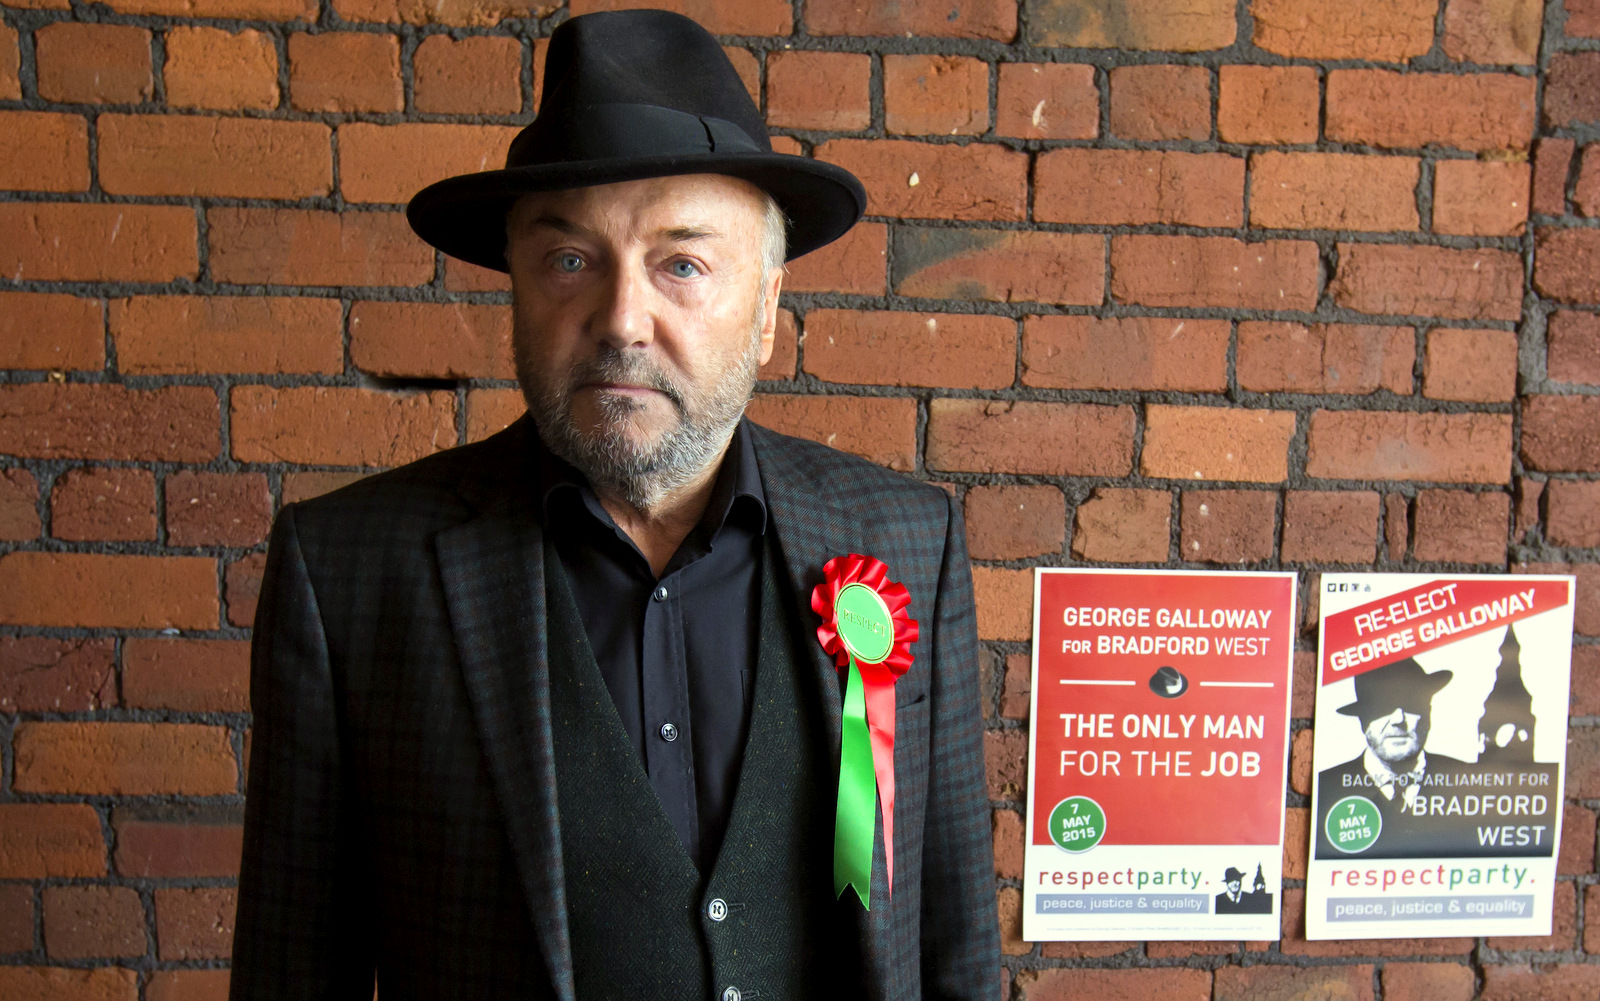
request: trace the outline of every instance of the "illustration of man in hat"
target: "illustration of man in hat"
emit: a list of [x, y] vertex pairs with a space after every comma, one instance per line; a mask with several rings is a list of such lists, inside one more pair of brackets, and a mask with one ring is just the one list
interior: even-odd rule
[[1254, 887], [1250, 892], [1243, 889], [1244, 873], [1233, 866], [1227, 867], [1223, 877], [1224, 891], [1216, 895], [1214, 901], [1214, 914], [1270, 914], [1272, 910], [1272, 896], [1267, 891], [1259, 864]]
[[[771, 356], [784, 262], [840, 238], [864, 212], [864, 189], [847, 171], [816, 160], [774, 153], [759, 114], [716, 40], [687, 18], [650, 10], [572, 17], [550, 37], [539, 116], [511, 144], [505, 169], [442, 180], [414, 197], [407, 214], [418, 235], [447, 254], [511, 274], [516, 368], [529, 413], [502, 433], [282, 510], [274, 527], [253, 642], [254, 721], [232, 978], [233, 999], [352, 998], [440, 998], [597, 999], [975, 998], [992, 995], [999, 956], [970, 575], [958, 510], [946, 492], [812, 443], [766, 431], [743, 418], [759, 366]], [[849, 614], [874, 624], [885, 651], [840, 648], [842, 587], [858, 587]], [[849, 686], [866, 678], [874, 747], [852, 758]], [[849, 826], [842, 788], [867, 781]], [[893, 753], [874, 757], [887, 727]]]

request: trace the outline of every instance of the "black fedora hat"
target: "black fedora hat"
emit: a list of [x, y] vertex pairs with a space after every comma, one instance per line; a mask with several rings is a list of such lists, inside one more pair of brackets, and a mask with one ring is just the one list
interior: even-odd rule
[[504, 169], [452, 177], [424, 188], [408, 203], [407, 218], [420, 237], [452, 256], [504, 272], [504, 219], [509, 208], [522, 194], [673, 175], [715, 173], [746, 179], [771, 195], [789, 219], [788, 258], [795, 258], [841, 237], [863, 214], [866, 198], [860, 182], [845, 169], [811, 159], [773, 152], [766, 128], [739, 76], [715, 39], [692, 19], [655, 9], [589, 13], [566, 21], [552, 34], [546, 60], [542, 99], [536, 119], [513, 139]]
[[1397, 707], [1429, 709], [1433, 696], [1450, 682], [1453, 671], [1443, 670], [1429, 673], [1413, 658], [1406, 659], [1357, 675], [1354, 680], [1357, 700], [1339, 708], [1336, 712], [1360, 718], [1393, 712]]

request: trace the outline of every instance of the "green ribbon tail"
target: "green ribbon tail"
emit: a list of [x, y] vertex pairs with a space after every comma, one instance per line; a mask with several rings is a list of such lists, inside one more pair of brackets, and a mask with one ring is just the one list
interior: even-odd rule
[[841, 896], [847, 886], [854, 888], [864, 908], [870, 910], [870, 884], [876, 820], [876, 780], [867, 721], [863, 682], [856, 660], [851, 655], [844, 697], [834, 856], [834, 879], [836, 896]]

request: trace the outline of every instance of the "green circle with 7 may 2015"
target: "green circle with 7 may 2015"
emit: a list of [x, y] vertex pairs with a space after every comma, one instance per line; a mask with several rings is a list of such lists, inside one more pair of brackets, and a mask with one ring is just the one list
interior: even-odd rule
[[1328, 812], [1325, 822], [1325, 835], [1329, 843], [1340, 852], [1351, 854], [1363, 852], [1375, 844], [1382, 830], [1382, 817], [1375, 803], [1366, 797], [1353, 795], [1339, 800]]
[[1103, 808], [1093, 799], [1083, 796], [1073, 796], [1060, 801], [1051, 812], [1048, 824], [1051, 840], [1061, 849], [1074, 854], [1085, 852], [1097, 846], [1103, 838], [1106, 828], [1106, 818]]
[[868, 585], [853, 583], [841, 589], [835, 601], [836, 628], [841, 640], [859, 663], [876, 664], [887, 659], [893, 649], [895, 631], [892, 615], [880, 595]]

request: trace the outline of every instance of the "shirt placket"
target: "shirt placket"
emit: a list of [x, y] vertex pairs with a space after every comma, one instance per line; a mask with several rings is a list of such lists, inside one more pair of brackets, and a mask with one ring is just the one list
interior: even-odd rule
[[642, 641], [641, 684], [647, 775], [680, 839], [691, 855], [696, 856], [699, 837], [687, 668], [683, 627], [683, 604], [680, 590], [684, 585], [684, 573], [679, 571], [659, 579], [646, 605]]

